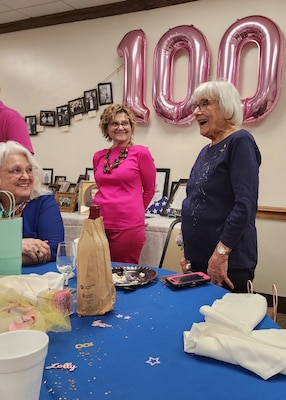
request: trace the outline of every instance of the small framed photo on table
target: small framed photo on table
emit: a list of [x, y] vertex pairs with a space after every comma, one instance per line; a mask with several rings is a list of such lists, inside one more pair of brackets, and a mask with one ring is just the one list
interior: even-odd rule
[[171, 194], [169, 199], [163, 210], [161, 215], [166, 216], [172, 217], [176, 217], [181, 216], [181, 212], [182, 204], [183, 201], [186, 197], [186, 188], [188, 180], [189, 179], [180, 179], [176, 185], [172, 193]]
[[65, 181], [66, 181], [66, 176], [55, 176], [54, 183], [56, 184], [60, 184]]
[[56, 200], [59, 206], [60, 211], [65, 212], [74, 212], [76, 206], [77, 196], [76, 194], [67, 192], [56, 192], [55, 197]]
[[80, 204], [79, 211], [80, 209], [80, 214], [88, 214], [89, 212], [89, 208], [91, 205], [93, 201], [94, 197], [98, 190], [98, 188], [95, 182], [93, 181], [84, 181], [81, 183], [80, 196]]
[[168, 196], [168, 188], [170, 172], [170, 169], [166, 168], [157, 168], [156, 171], [156, 176], [155, 193], [148, 207], [154, 203], [161, 199], [165, 196]]
[[59, 192], [68, 192], [69, 190], [70, 182], [68, 181], [62, 181], [60, 184]]
[[48, 187], [53, 193], [54, 194], [59, 190], [60, 186], [59, 184], [49, 184]]
[[53, 183], [53, 169], [51, 168], [43, 168], [43, 179], [42, 184], [47, 185], [49, 185]]
[[106, 83], [99, 83], [98, 85], [99, 103], [101, 105], [106, 105], [111, 104], [113, 103], [112, 84], [113, 83], [110, 82]]
[[94, 172], [93, 168], [86, 168], [85, 173], [85, 174], [88, 178], [89, 181], [95, 181], [94, 176]]

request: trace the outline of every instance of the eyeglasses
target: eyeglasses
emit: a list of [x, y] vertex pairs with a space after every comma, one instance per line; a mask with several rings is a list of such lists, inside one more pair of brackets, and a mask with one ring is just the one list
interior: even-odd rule
[[191, 105], [191, 109], [193, 113], [196, 109], [197, 108], [199, 108], [200, 111], [205, 111], [210, 104], [214, 102], [217, 102], [217, 100], [202, 99], [199, 103], [194, 103]]
[[109, 124], [109, 125], [114, 128], [119, 128], [119, 126], [122, 126], [124, 128], [130, 125], [129, 121], [125, 121], [119, 122], [115, 121]]
[[12, 175], [18, 178], [22, 177], [25, 173], [29, 176], [33, 176], [34, 173], [37, 169], [37, 167], [32, 167], [33, 166], [29, 167], [25, 168], [27, 169], [23, 169], [16, 167], [11, 169], [3, 170], [9, 173], [8, 174]]

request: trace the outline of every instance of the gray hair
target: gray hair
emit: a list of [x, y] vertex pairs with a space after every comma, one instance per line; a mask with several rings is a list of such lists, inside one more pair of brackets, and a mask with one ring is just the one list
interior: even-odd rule
[[[31, 199], [38, 197], [44, 194], [50, 193], [52, 192], [42, 185], [43, 179], [43, 170], [37, 162], [34, 157], [27, 149], [17, 142], [13, 141], [8, 141], [6, 142], [0, 142], [0, 169], [4, 166], [6, 162], [7, 156], [17, 154], [21, 154], [25, 156], [33, 168], [34, 166], [34, 171], [33, 175], [34, 177], [34, 181], [31, 195]], [[0, 182], [0, 190], [1, 188], [1, 180]]]
[[234, 125], [241, 126], [243, 119], [243, 114], [240, 96], [238, 91], [234, 85], [228, 81], [222, 80], [218, 80], [216, 81], [211, 81], [205, 82], [199, 85], [195, 90], [193, 96], [194, 99], [202, 98], [207, 97], [214, 100], [218, 100], [219, 106], [224, 113], [226, 121]]

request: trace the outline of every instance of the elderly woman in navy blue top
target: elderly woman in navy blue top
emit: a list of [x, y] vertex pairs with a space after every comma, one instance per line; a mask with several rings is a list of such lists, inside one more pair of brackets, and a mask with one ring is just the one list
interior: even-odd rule
[[255, 222], [257, 207], [259, 179], [259, 167], [261, 163], [261, 155], [253, 137], [248, 131], [240, 127], [243, 119], [240, 96], [234, 85], [226, 81], [211, 81], [202, 84], [194, 91], [194, 98], [193, 111], [200, 129], [200, 135], [210, 139], [210, 143], [202, 149], [191, 171], [187, 186], [187, 196], [182, 205], [182, 231], [184, 246], [184, 257], [181, 261], [181, 266], [185, 273], [190, 267], [192, 271], [202, 271], [209, 274], [212, 282], [235, 292], [247, 292], [247, 280], [253, 280], [255, 268], [257, 263], [257, 236]]
[[[45, 263], [51, 260], [55, 260], [57, 247], [58, 243], [64, 240], [64, 232], [63, 223], [59, 209], [54, 197], [46, 188], [42, 187], [42, 180], [43, 174], [42, 170], [28, 150], [18, 143], [13, 141], [0, 143], [0, 190], [4, 190], [12, 192], [15, 197], [16, 205], [13, 211], [15, 217], [22, 216], [23, 220], [22, 261], [23, 265]], [[0, 214], [2, 218], [9, 217], [9, 200], [6, 195], [0, 193]]]

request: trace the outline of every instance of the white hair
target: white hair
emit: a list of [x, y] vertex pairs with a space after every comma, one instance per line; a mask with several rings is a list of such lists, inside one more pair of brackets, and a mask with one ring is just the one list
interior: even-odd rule
[[219, 105], [220, 109], [224, 112], [225, 118], [228, 122], [234, 125], [241, 126], [243, 119], [243, 114], [241, 101], [240, 96], [238, 91], [234, 85], [228, 81], [222, 80], [215, 81], [211, 81], [205, 82], [199, 85], [195, 90], [193, 95], [194, 99], [202, 98], [207, 97], [214, 100], [218, 100]]
[[[13, 141], [9, 141], [5, 142], [0, 142], [0, 170], [4, 166], [6, 162], [7, 156], [17, 154], [21, 154], [25, 156], [31, 165], [34, 169], [34, 174], [33, 172], [34, 179], [31, 196], [31, 199], [38, 197], [43, 194], [52, 193], [42, 184], [43, 180], [43, 170], [37, 162], [34, 157], [27, 149], [17, 142]], [[0, 182], [0, 190], [1, 188], [1, 180]]]

